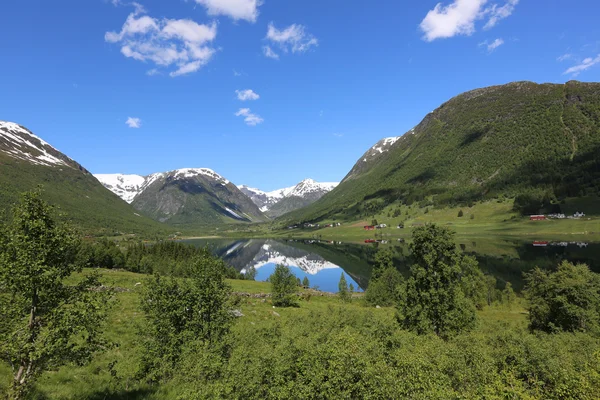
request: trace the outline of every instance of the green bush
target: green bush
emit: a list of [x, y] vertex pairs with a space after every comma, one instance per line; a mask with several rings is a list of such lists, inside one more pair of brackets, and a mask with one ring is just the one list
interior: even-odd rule
[[556, 272], [545, 271], [537, 268], [525, 275], [526, 283], [525, 292], [528, 303], [530, 329], [548, 332], [591, 332], [597, 335], [600, 334], [600, 275], [591, 272], [587, 266], [583, 264], [575, 265], [564, 260], [558, 267]]

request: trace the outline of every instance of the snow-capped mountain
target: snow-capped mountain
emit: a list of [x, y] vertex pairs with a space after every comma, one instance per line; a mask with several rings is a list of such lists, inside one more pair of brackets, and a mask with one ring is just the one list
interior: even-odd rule
[[304, 207], [315, 202], [338, 185], [338, 182], [317, 182], [311, 179], [306, 179], [294, 186], [269, 192], [265, 192], [259, 189], [249, 187], [245, 185], [239, 186], [239, 189], [245, 194], [264, 212], [269, 216], [276, 217], [299, 208]]
[[6, 208], [18, 201], [21, 193], [32, 190], [41, 185], [43, 189], [42, 196], [45, 200], [61, 209], [70, 221], [86, 232], [134, 232], [144, 230], [152, 231], [160, 228], [159, 224], [137, 213], [135, 209], [125, 203], [108, 191], [81, 165], [61, 152], [25, 127], [13, 122], [0, 121], [0, 206]]
[[211, 169], [205, 168], [185, 168], [167, 172], [155, 173], [147, 176], [116, 174], [97, 174], [96, 177], [103, 185], [139, 210], [159, 221], [179, 225], [200, 225], [214, 223], [238, 221], [257, 222], [264, 221], [265, 217], [255, 204], [234, 185]]
[[81, 166], [71, 159], [66, 156], [24, 127], [12, 122], [0, 121], [0, 150], [10, 157], [28, 162], [35, 165], [48, 166], [63, 166], [79, 169]]
[[107, 188], [127, 202], [132, 203], [137, 196], [158, 179], [170, 177], [182, 177], [187, 178], [202, 175], [206, 176], [217, 181], [223, 182], [226, 186], [229, 182], [212, 170], [207, 168], [186, 168], [182, 169], [160, 173], [155, 173], [145, 176], [130, 174], [95, 174], [94, 176]]

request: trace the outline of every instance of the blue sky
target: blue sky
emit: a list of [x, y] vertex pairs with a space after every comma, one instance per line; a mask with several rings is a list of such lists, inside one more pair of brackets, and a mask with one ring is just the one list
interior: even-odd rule
[[1, 83], [0, 118], [22, 124], [95, 173], [149, 173], [187, 167], [210, 167], [231, 181], [269, 190], [290, 186], [308, 177], [321, 181], [340, 181], [364, 152], [381, 138], [402, 135], [441, 103], [466, 90], [518, 80], [561, 83], [569, 80], [600, 81], [600, 3], [595, 0], [564, 1], [502, 0], [392, 1], [296, 0], [139, 0], [137, 4], [125, 0], [6, 0], [0, 6]]

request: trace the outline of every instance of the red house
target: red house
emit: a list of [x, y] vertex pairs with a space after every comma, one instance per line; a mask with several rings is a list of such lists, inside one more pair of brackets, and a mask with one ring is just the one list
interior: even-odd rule
[[376, 243], [376, 240], [372, 239], [369, 239], [365, 240], [365, 243]]
[[372, 226], [364, 226], [364, 230], [375, 230], [375, 226], [371, 225]]
[[531, 215], [530, 217], [530, 221], [541, 221], [546, 220], [546, 216], [544, 215]]

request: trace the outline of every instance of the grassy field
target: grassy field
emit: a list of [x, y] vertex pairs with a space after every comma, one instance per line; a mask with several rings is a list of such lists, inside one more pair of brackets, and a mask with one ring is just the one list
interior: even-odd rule
[[[145, 398], [158, 399], [171, 397], [170, 393], [177, 390], [172, 387], [150, 387], [135, 380], [134, 376], [139, 361], [140, 351], [136, 335], [136, 329], [142, 318], [139, 309], [139, 293], [148, 276], [121, 271], [102, 270], [104, 285], [125, 290], [117, 293], [116, 298], [107, 326], [107, 335], [115, 343], [115, 347], [94, 358], [91, 364], [84, 367], [68, 366], [52, 372], [45, 373], [38, 382], [33, 398], [38, 399], [106, 399]], [[234, 322], [234, 332], [245, 335], [272, 325], [274, 319], [284, 325], [291, 320], [297, 320], [298, 316], [325, 315], [338, 312], [350, 314], [368, 313], [370, 318], [390, 322], [394, 317], [395, 310], [391, 308], [374, 309], [365, 307], [361, 298], [357, 297], [351, 304], [342, 304], [337, 297], [313, 295], [309, 302], [301, 301], [298, 308], [274, 309], [268, 299], [243, 298], [238, 308], [245, 315]], [[479, 312], [481, 323], [479, 329], [483, 331], [490, 329], [496, 322], [526, 326], [526, 316], [521, 306], [515, 306], [511, 310], [499, 307], [492, 307]], [[234, 292], [266, 293], [271, 289], [269, 283], [246, 281], [229, 281]], [[0, 393], [5, 390], [11, 379], [11, 373], [8, 366], [0, 364]]]
[[[442, 208], [411, 206], [389, 206], [374, 216], [362, 220], [345, 223], [338, 227], [323, 227], [338, 221], [322, 221], [319, 228], [311, 229], [286, 229], [282, 231], [273, 231], [277, 236], [290, 237], [319, 238], [329, 240], [337, 240], [355, 242], [362, 242], [366, 239], [388, 239], [407, 238], [411, 236], [413, 228], [428, 223], [435, 223], [448, 226], [460, 237], [523, 237], [535, 240], [559, 239], [567, 237], [573, 240], [600, 241], [600, 218], [595, 212], [588, 217], [580, 219], [549, 220], [545, 221], [530, 221], [528, 217], [520, 216], [512, 210], [512, 200], [476, 203], [471, 207]], [[597, 209], [599, 204], [590, 205], [591, 199], [578, 199], [565, 206], [571, 214], [578, 210]], [[372, 224], [374, 218], [380, 224], [386, 224], [387, 228], [374, 231], [364, 231], [363, 226]], [[396, 229], [401, 223], [405, 228]], [[458, 216], [462, 210], [462, 217]]]

